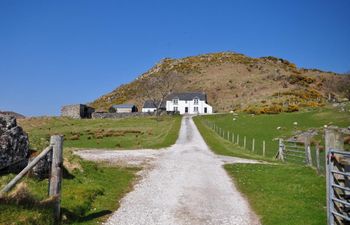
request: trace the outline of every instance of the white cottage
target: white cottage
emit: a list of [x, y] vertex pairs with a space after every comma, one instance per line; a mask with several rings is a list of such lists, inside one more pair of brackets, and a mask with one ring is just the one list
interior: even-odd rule
[[212, 114], [213, 111], [211, 106], [207, 104], [207, 97], [205, 93], [197, 92], [191, 92], [187, 93], [173, 93], [166, 97], [166, 111], [171, 112], [178, 112], [181, 114]]

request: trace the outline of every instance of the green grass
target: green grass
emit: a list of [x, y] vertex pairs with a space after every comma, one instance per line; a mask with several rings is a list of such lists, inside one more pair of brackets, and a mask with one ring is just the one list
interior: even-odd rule
[[[171, 117], [165, 116], [158, 119], [154, 117], [133, 118], [114, 120], [110, 119], [80, 120], [65, 118], [48, 117], [24, 119], [17, 121], [29, 135], [31, 148], [40, 151], [49, 145], [50, 135], [61, 134], [65, 135], [64, 148], [64, 161], [70, 163], [66, 171], [62, 185], [62, 211], [65, 224], [97, 224], [103, 221], [114, 211], [119, 207], [118, 203], [122, 196], [131, 189], [138, 168], [120, 168], [84, 161], [77, 157], [72, 155], [72, 150], [76, 148], [100, 148], [119, 149], [160, 148], [169, 146], [175, 143], [181, 123], [181, 116]], [[32, 178], [26, 177], [23, 181], [27, 186], [28, 193], [19, 198], [20, 202], [15, 199], [9, 200], [0, 200], [0, 224], [52, 224], [52, 206], [40, 203], [47, 198], [48, 179], [40, 181]], [[11, 180], [16, 174], [0, 175], [0, 188]]]
[[302, 224], [313, 225], [326, 224], [326, 190], [324, 177], [317, 176], [314, 170], [304, 167], [293, 165], [264, 165], [242, 164], [237, 164], [233, 165], [226, 165], [225, 168], [233, 178], [239, 189], [247, 198], [254, 211], [258, 214], [263, 225], [276, 225], [280, 224], [287, 225], [298, 225]]
[[261, 159], [265, 160], [267, 159], [257, 154], [252, 153], [246, 150], [245, 150], [239, 146], [230, 142], [230, 141], [226, 140], [218, 135], [211, 129], [204, 124], [203, 121], [203, 117], [194, 117], [194, 121], [199, 131], [207, 144], [216, 154], [223, 155], [253, 159]]
[[151, 148], [156, 149], [168, 146], [176, 142], [180, 125], [181, 117], [177, 116], [172, 117], [168, 116], [163, 116], [158, 120], [154, 117], [144, 117], [120, 119], [105, 119], [83, 120], [79, 120], [67, 118], [55, 117], [31, 118], [18, 121], [19, 123], [29, 135], [30, 139], [31, 147], [41, 150], [49, 144], [49, 139], [52, 134], [61, 134], [65, 135], [64, 147], [85, 148], [126, 149], [145, 148]]
[[[139, 170], [136, 168], [125, 168], [111, 167], [81, 160], [77, 157], [70, 156], [70, 160], [71, 164], [80, 167], [70, 172], [65, 172], [64, 179], [62, 183], [62, 212], [64, 220], [63, 224], [96, 224], [104, 220], [111, 213], [118, 208], [118, 201], [125, 193], [131, 189], [131, 184], [135, 177], [135, 173]], [[7, 204], [0, 203], [0, 224], [52, 224], [52, 208], [44, 206], [37, 202], [47, 199], [47, 193], [48, 183], [47, 179], [40, 181], [33, 178], [26, 177], [23, 181], [27, 184], [28, 190], [33, 200], [18, 204], [14, 201]], [[0, 180], [0, 187], [8, 181], [15, 175], [10, 175], [2, 176]]]
[[[247, 139], [247, 147], [250, 148], [253, 138], [255, 138], [255, 144], [256, 152], [260, 155], [262, 155], [262, 143], [264, 139], [266, 143], [266, 156], [272, 158], [277, 153], [278, 147], [278, 141], [274, 139], [281, 137], [282, 138], [292, 136], [294, 131], [305, 130], [312, 128], [317, 128], [321, 130], [317, 138], [322, 141], [322, 129], [324, 125], [329, 124], [345, 127], [349, 126], [350, 122], [350, 112], [341, 112], [331, 109], [320, 108], [305, 112], [285, 113], [274, 115], [251, 115], [242, 113], [237, 116], [230, 114], [226, 114], [206, 116], [202, 116], [195, 118], [196, 124], [202, 123], [207, 120], [214, 123], [226, 131], [229, 131], [240, 135], [240, 142], [242, 146], [244, 135]], [[293, 125], [294, 121], [298, 123], [298, 126]], [[282, 127], [278, 131], [277, 127]]]

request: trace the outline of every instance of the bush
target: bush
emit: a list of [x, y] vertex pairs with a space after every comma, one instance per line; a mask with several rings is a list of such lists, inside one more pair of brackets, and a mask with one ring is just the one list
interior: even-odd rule
[[287, 110], [286, 108], [285, 112], [294, 112], [299, 111], [299, 107], [297, 105], [291, 104], [292, 105], [288, 105]]

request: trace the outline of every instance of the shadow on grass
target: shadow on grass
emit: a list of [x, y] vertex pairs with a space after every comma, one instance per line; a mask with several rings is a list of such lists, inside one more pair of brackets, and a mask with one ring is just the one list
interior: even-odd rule
[[62, 208], [62, 214], [66, 215], [68, 219], [67, 223], [68, 222], [87, 222], [99, 218], [103, 217], [112, 213], [112, 211], [110, 210], [102, 210], [98, 212], [94, 212], [87, 215], [78, 215], [75, 213], [65, 208]]

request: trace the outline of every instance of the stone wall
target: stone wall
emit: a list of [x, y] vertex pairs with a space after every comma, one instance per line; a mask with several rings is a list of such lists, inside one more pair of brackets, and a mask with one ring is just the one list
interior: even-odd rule
[[61, 116], [69, 117], [72, 118], [76, 119], [87, 118], [91, 118], [93, 112], [95, 111], [94, 108], [81, 104], [77, 104], [75, 105], [71, 105], [63, 106], [61, 110]]
[[13, 170], [18, 170], [22, 169], [27, 165], [29, 156], [29, 141], [28, 136], [21, 127], [17, 125], [16, 118], [12, 116], [4, 116], [0, 115], [0, 170], [6, 169]]
[[151, 116], [155, 114], [151, 113], [138, 112], [130, 113], [111, 113], [99, 112], [95, 112], [93, 113], [92, 114], [92, 118], [95, 119], [104, 119], [109, 118], [114, 119], [123, 118], [136, 117], [147, 116]]

